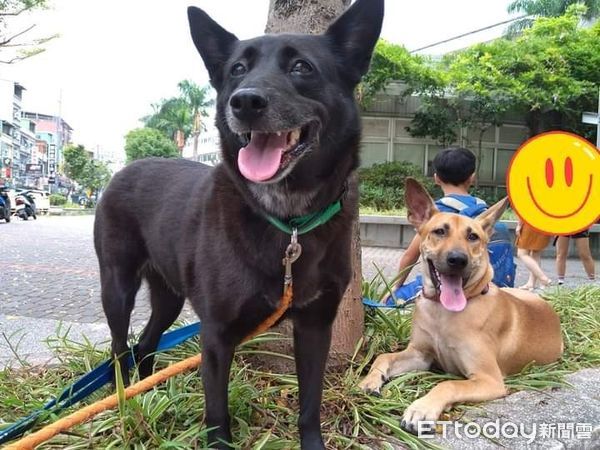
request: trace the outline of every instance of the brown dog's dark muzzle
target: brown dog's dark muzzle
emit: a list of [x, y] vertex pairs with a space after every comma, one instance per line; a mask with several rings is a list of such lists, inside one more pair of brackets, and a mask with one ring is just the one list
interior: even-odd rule
[[446, 263], [449, 270], [455, 273], [458, 273], [465, 269], [468, 264], [469, 259], [467, 254], [463, 252], [459, 251], [449, 251], [446, 257]]

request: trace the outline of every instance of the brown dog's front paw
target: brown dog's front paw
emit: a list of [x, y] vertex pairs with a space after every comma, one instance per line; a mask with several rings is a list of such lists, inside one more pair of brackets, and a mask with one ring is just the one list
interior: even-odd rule
[[[408, 407], [403, 416], [401, 423], [401, 427], [412, 434], [418, 435], [428, 431], [430, 435], [435, 428], [433, 422], [438, 419], [442, 411], [443, 407], [436, 405], [424, 398], [422, 398], [415, 401]], [[419, 422], [429, 422], [426, 426], [423, 423], [419, 428]]]
[[383, 375], [370, 373], [359, 383], [359, 388], [365, 392], [372, 395], [380, 397], [381, 395], [380, 389], [385, 381]]

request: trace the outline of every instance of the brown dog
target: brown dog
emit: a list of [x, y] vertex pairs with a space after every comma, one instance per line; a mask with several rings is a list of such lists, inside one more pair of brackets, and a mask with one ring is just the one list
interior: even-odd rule
[[413, 433], [417, 431], [419, 421], [436, 421], [443, 410], [458, 402], [477, 402], [495, 399], [506, 395], [503, 377], [521, 371], [528, 363], [546, 364], [557, 360], [562, 354], [563, 346], [559, 318], [548, 303], [535, 294], [509, 288], [501, 289], [490, 283], [494, 272], [489, 262], [487, 244], [495, 223], [508, 205], [506, 197], [475, 219], [456, 214], [438, 212], [431, 197], [415, 179], [408, 179], [406, 183], [406, 203], [409, 211], [408, 220], [416, 227], [422, 240], [421, 251], [423, 266], [423, 292], [416, 302], [410, 342], [405, 351], [377, 356], [369, 373], [359, 385], [363, 390], [378, 393], [383, 383], [389, 379], [407, 371], [426, 370], [435, 365], [450, 373], [463, 376], [468, 380], [442, 382], [423, 397], [413, 402], [405, 412], [401, 426]]

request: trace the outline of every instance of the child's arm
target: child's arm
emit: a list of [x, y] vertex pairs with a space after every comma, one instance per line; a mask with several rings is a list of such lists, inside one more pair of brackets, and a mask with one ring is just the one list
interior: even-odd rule
[[410, 273], [413, 266], [418, 262], [420, 255], [420, 247], [421, 241], [420, 237], [417, 233], [402, 256], [400, 260], [399, 267], [399, 273], [398, 280], [396, 284], [398, 286], [403, 285]]

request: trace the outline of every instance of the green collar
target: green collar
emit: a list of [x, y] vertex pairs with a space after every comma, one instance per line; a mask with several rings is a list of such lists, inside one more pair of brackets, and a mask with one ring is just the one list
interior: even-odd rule
[[318, 212], [290, 219], [287, 223], [270, 215], [265, 214], [265, 218], [274, 226], [285, 233], [292, 235], [295, 228], [298, 235], [306, 233], [327, 222], [341, 210], [341, 199], [339, 199]]

